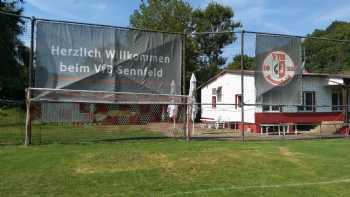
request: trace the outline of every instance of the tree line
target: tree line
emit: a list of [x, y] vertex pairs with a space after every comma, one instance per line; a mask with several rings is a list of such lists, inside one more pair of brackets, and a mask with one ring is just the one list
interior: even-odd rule
[[181, 0], [148, 0], [141, 3], [139, 8], [130, 16], [130, 27], [150, 29], [173, 32], [177, 32], [194, 35], [186, 37], [185, 60], [186, 72], [186, 82], [188, 82], [192, 72], [195, 72], [199, 83], [203, 83], [220, 71], [220, 68], [226, 63], [226, 59], [222, 56], [224, 47], [234, 42], [237, 38], [234, 34], [230, 33], [222, 34], [194, 34], [200, 32], [215, 32], [232, 31], [242, 26], [242, 24], [234, 19], [234, 11], [229, 7], [213, 2], [209, 3], [206, 8], [200, 8], [194, 9], [187, 1]]
[[1, 29], [0, 34], [0, 99], [23, 99], [24, 95], [24, 89], [27, 85], [27, 70], [29, 61], [29, 49], [20, 41], [19, 36], [23, 33], [24, 29], [24, 22], [19, 16], [23, 13], [23, 8], [21, 7], [22, 1], [0, 1], [0, 10], [6, 12], [11, 13], [17, 16], [11, 16], [0, 14], [0, 25]]

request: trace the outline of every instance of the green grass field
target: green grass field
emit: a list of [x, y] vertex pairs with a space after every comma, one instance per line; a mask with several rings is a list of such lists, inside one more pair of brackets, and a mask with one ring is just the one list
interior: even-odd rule
[[23, 139], [23, 119], [22, 112], [17, 109], [7, 109], [0, 111], [0, 197], [13, 196], [231, 196], [350, 196], [350, 156], [349, 152], [350, 140], [344, 139], [301, 141], [267, 141], [242, 143], [237, 141], [196, 140], [189, 142], [168, 138], [163, 138], [161, 133], [128, 126], [102, 126], [42, 125], [33, 124], [33, 142], [37, 144], [28, 147], [14, 144], [21, 144]]
[[55, 144], [25, 147], [21, 146], [0, 146], [0, 196], [350, 196], [350, 191], [350, 158], [349, 151], [350, 141], [345, 139], [314, 141], [301, 141], [249, 142], [245, 144], [229, 141], [196, 141], [188, 142], [180, 140], [166, 139], [159, 140], [135, 140], [112, 143], [102, 143], [76, 144], [69, 145]]

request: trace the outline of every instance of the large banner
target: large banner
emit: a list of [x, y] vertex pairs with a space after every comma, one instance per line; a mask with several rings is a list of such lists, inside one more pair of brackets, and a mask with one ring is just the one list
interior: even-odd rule
[[301, 45], [301, 39], [296, 37], [273, 36], [257, 34], [256, 39], [256, 74], [255, 79], [257, 99], [256, 102], [259, 103], [275, 105], [301, 104], [301, 98], [302, 80], [301, 82], [302, 72]]
[[144, 31], [89, 25], [41, 21], [37, 21], [36, 28], [36, 35], [35, 88], [42, 88], [104, 91], [121, 92], [130, 92], [160, 94], [169, 94], [171, 90], [171, 84], [175, 82], [175, 94], [181, 94], [182, 36], [177, 34]]

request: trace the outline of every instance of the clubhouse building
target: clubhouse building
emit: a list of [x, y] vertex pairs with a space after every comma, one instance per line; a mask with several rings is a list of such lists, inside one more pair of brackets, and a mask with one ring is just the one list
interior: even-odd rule
[[[256, 99], [255, 75], [254, 71], [244, 71], [244, 103], [249, 105], [244, 106], [244, 124], [247, 130], [258, 133], [280, 132], [287, 133], [295, 133], [299, 130], [303, 130], [311, 125], [317, 125], [326, 122], [347, 122], [349, 110], [341, 105], [348, 105], [349, 101], [348, 90], [347, 88], [350, 81], [350, 75], [340, 75], [312, 73], [302, 73], [302, 89], [301, 96], [302, 103], [297, 105], [293, 103], [281, 106], [275, 105], [255, 105]], [[230, 127], [234, 129], [238, 129], [242, 127], [241, 122], [241, 117], [242, 113], [241, 108], [241, 71], [224, 70], [199, 87], [201, 100], [201, 116], [202, 123], [217, 123], [223, 125], [222, 127]]]

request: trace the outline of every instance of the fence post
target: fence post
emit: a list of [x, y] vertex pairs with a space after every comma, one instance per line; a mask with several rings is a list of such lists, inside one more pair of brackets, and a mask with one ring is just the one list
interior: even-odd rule
[[34, 54], [34, 31], [35, 21], [35, 17], [31, 17], [31, 31], [30, 50], [29, 56], [28, 75], [28, 87], [25, 92], [26, 110], [26, 114], [25, 131], [26, 135], [25, 136], [25, 144], [28, 145], [32, 143], [32, 138], [31, 111], [31, 89], [30, 89], [32, 86], [32, 73]]
[[[186, 57], [186, 41], [187, 35], [185, 31], [183, 32], [182, 41], [182, 60], [182, 94], [185, 95], [186, 93], [186, 75], [185, 71]], [[186, 117], [185, 130], [186, 140], [188, 141], [190, 140], [189, 131], [189, 100], [187, 97], [185, 102], [186, 104]]]
[[243, 144], [245, 142], [244, 125], [244, 107], [245, 103], [244, 102], [244, 30], [242, 30], [241, 33], [241, 58], [240, 62], [241, 66], [241, 132]]
[[31, 119], [31, 91], [28, 87], [28, 89], [26, 89], [26, 114], [25, 131], [25, 145], [30, 145], [32, 142], [32, 136]]
[[186, 139], [188, 142], [190, 138], [189, 135], [189, 120], [190, 112], [189, 99], [187, 99], [186, 110]]

